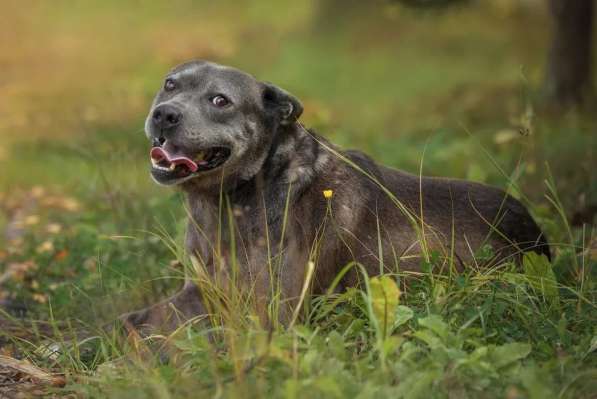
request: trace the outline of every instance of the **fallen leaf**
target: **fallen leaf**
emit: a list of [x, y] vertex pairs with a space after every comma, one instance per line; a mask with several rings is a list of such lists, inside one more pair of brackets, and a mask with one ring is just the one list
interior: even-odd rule
[[80, 209], [80, 205], [78, 201], [72, 198], [66, 197], [63, 199], [62, 206], [63, 208], [68, 211], [75, 212], [79, 210]]
[[9, 253], [13, 253], [18, 252], [17, 250], [23, 245], [24, 241], [22, 237], [18, 237], [16, 238], [10, 239], [8, 242], [10, 246], [8, 247], [8, 251]]
[[49, 223], [46, 227], [46, 231], [51, 234], [55, 234], [59, 233], [62, 229], [62, 227], [60, 224], [56, 223]]
[[32, 295], [32, 299], [37, 302], [42, 304], [47, 303], [48, 299], [47, 295], [39, 293], [35, 293], [33, 294]]
[[23, 281], [26, 274], [30, 271], [37, 269], [37, 265], [32, 261], [25, 261], [27, 262], [16, 263], [10, 263], [4, 272], [0, 276], [0, 285], [7, 281], [11, 279], [18, 281]]
[[45, 193], [45, 189], [41, 186], [35, 186], [31, 188], [30, 195], [34, 198], [41, 198]]
[[38, 224], [40, 219], [39, 216], [35, 215], [29, 215], [31, 216], [27, 216], [24, 221], [24, 224], [30, 226]]
[[57, 261], [61, 261], [65, 259], [68, 256], [69, 252], [68, 250], [64, 249], [58, 252], [57, 252], [54, 258]]
[[41, 204], [46, 207], [50, 207], [62, 209], [67, 211], [74, 212], [78, 211], [81, 207], [79, 203], [76, 199], [70, 197], [54, 196], [46, 196], [41, 200]]
[[54, 246], [52, 242], [50, 241], [45, 241], [39, 245], [36, 250], [39, 253], [46, 253], [51, 252], [54, 250]]
[[52, 374], [30, 363], [29, 361], [16, 359], [8, 356], [0, 355], [0, 366], [12, 369], [31, 377], [39, 382], [56, 387], [64, 387], [66, 384], [65, 377], [53, 374]]

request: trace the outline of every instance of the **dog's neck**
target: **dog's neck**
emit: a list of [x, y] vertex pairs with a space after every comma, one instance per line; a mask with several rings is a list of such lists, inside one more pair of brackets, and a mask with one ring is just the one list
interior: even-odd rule
[[255, 175], [247, 179], [238, 179], [234, 181], [225, 183], [223, 190], [214, 190], [214, 192], [195, 191], [191, 190], [186, 192], [191, 210], [206, 207], [217, 208], [221, 202], [221, 191], [222, 191], [232, 207], [266, 207], [269, 219], [276, 219], [285, 209], [279, 209], [279, 204], [286, 204], [286, 196], [290, 193], [292, 201], [298, 199], [314, 180], [317, 173], [325, 168], [330, 155], [321, 143], [329, 143], [297, 122], [291, 125], [285, 126], [277, 132], [262, 166]]

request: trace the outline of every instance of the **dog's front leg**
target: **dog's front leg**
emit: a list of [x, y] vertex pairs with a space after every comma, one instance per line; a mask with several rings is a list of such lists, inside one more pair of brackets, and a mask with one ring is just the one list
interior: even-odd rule
[[119, 318], [123, 323], [127, 330], [133, 329], [143, 334], [154, 333], [170, 333], [174, 331], [185, 322], [195, 317], [207, 314], [205, 308], [202, 302], [200, 292], [195, 283], [190, 281], [185, 283], [183, 289], [173, 296], [156, 304], [141, 310], [124, 314]]

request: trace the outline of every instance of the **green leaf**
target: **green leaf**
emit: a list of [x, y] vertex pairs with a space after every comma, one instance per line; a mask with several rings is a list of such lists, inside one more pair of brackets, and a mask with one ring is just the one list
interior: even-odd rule
[[337, 380], [332, 376], [328, 375], [324, 375], [314, 380], [316, 387], [320, 390], [328, 397], [336, 397], [340, 398], [344, 397], [340, 386]]
[[517, 343], [515, 342], [496, 347], [490, 351], [490, 355], [491, 361], [494, 367], [499, 368], [506, 366], [516, 361], [524, 358], [528, 356], [532, 348], [530, 344], [524, 343]]
[[384, 338], [386, 337], [390, 327], [394, 325], [396, 315], [395, 310], [399, 303], [400, 291], [394, 279], [388, 276], [379, 276], [371, 278], [369, 282], [370, 296], [371, 303], [373, 314], [376, 320], [381, 333]]
[[404, 338], [399, 336], [391, 336], [386, 339], [385, 339], [382, 344], [381, 349], [384, 353], [386, 357], [397, 351], [399, 347], [403, 344], [404, 340]]
[[413, 318], [414, 314], [412, 309], [408, 307], [403, 305], [399, 305], [396, 309], [395, 314], [395, 318], [392, 329], [393, 330], [403, 325]]
[[442, 320], [440, 316], [436, 315], [429, 315], [428, 317], [422, 318], [418, 320], [418, 324], [432, 331], [438, 336], [445, 342], [448, 337], [449, 333], [450, 333], [448, 325]]
[[189, 338], [174, 340], [173, 342], [174, 346], [184, 352], [188, 352], [194, 354], [199, 352], [204, 351], [209, 347], [209, 343], [206, 337], [200, 335], [196, 335]]
[[435, 334], [429, 330], [418, 330], [413, 333], [413, 336], [422, 341], [428, 346], [432, 349], [436, 349], [443, 346], [442, 340]]
[[345, 360], [346, 354], [344, 338], [337, 331], [333, 330], [328, 335], [326, 340], [329, 348], [333, 355], [341, 360]]
[[396, 394], [397, 397], [408, 399], [417, 399], [430, 398], [434, 388], [434, 384], [441, 380], [441, 371], [434, 368], [426, 370], [415, 372], [401, 382], [398, 387]]
[[[462, 347], [464, 340], [458, 335], [453, 333], [450, 329], [449, 325], [438, 315], [431, 315], [417, 320], [419, 325], [425, 329], [418, 330], [414, 335], [418, 338], [423, 339], [422, 336], [424, 336], [429, 346], [438, 346], [437, 341], [444, 347], [460, 350]], [[433, 335], [437, 338], [432, 343], [428, 338], [429, 335]], [[424, 333], [421, 337], [419, 333]]]
[[597, 335], [594, 335], [591, 340], [589, 348], [586, 352], [584, 356], [586, 356], [593, 352], [597, 350]]
[[523, 263], [524, 272], [530, 285], [539, 292], [554, 305], [559, 305], [559, 295], [556, 277], [549, 261], [545, 255], [540, 255], [534, 252], [528, 252], [524, 254]]
[[519, 377], [521, 382], [527, 393], [526, 397], [530, 399], [542, 399], [555, 398], [556, 394], [554, 388], [550, 383], [543, 370], [535, 366], [534, 367], [524, 368], [520, 370]]

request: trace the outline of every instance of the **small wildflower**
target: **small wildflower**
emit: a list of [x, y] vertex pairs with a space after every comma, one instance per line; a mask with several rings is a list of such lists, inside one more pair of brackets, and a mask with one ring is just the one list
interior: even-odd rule
[[333, 190], [329, 189], [325, 190], [323, 190], [323, 194], [324, 198], [328, 199], [332, 198], [333, 194]]

